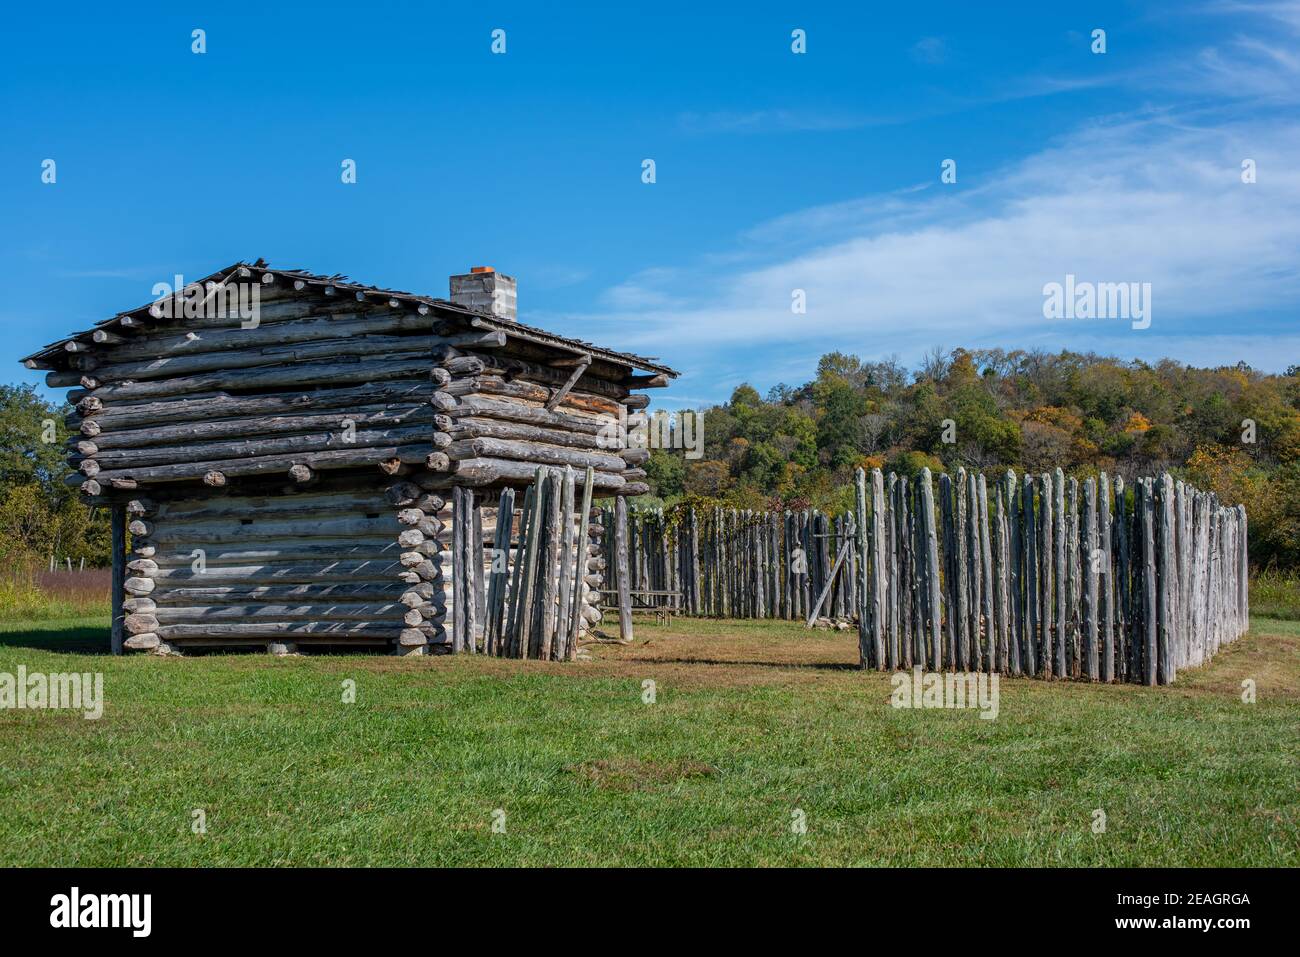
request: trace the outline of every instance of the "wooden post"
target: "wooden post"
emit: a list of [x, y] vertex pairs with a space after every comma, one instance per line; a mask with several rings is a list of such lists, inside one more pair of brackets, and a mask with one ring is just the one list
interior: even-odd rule
[[1004, 523], [1008, 552], [1009, 571], [1008, 578], [1008, 664], [1011, 674], [1017, 676], [1022, 673], [1021, 642], [1024, 625], [1024, 608], [1022, 596], [1023, 582], [1023, 546], [1021, 534], [1021, 514], [1022, 504], [1020, 491], [1014, 472], [1009, 469], [1004, 477], [1004, 492], [1008, 511]]
[[1115, 559], [1115, 578], [1114, 585], [1116, 605], [1115, 622], [1115, 649], [1116, 663], [1115, 676], [1118, 681], [1129, 680], [1130, 670], [1128, 665], [1131, 637], [1129, 631], [1132, 620], [1130, 604], [1130, 520], [1128, 511], [1123, 477], [1117, 475], [1114, 484], [1114, 514], [1113, 518]]
[[930, 649], [930, 669], [936, 672], [943, 668], [943, 654], [941, 632], [941, 620], [942, 616], [937, 536], [935, 526], [936, 517], [931, 471], [924, 467], [921, 474], [921, 518], [925, 540], [926, 585], [927, 589], [926, 611], [928, 618], [928, 637]]
[[[588, 465], [585, 472], [577, 545], [578, 558], [573, 609], [569, 625], [569, 638], [566, 649], [568, 659], [572, 660], [576, 657], [578, 637], [582, 615], [582, 597], [588, 564], [588, 547], [594, 480], [594, 469]], [[604, 523], [607, 531], [609, 523]]]
[[[861, 577], [861, 593], [864, 597], [867, 593], [867, 573], [868, 567], [867, 530], [866, 479], [865, 471], [859, 467], [855, 473], [855, 494], [856, 546]], [[872, 662], [870, 635], [871, 627], [865, 597], [862, 601], [858, 624], [859, 640], [859, 667], [865, 670]]]
[[1151, 479], [1139, 480], [1142, 491], [1141, 516], [1141, 532], [1143, 555], [1142, 580], [1142, 603], [1144, 640], [1143, 649], [1142, 672], [1144, 683], [1151, 687], [1157, 684], [1158, 630], [1157, 568], [1155, 538], [1155, 512]]
[[454, 653], [463, 652], [465, 644], [465, 630], [466, 612], [469, 604], [465, 584], [465, 550], [466, 524], [465, 487], [455, 486], [452, 491], [452, 520], [453, 530], [451, 563], [452, 585], [452, 649]]
[[984, 655], [984, 667], [990, 674], [997, 670], [996, 657], [996, 632], [994, 610], [994, 593], [993, 568], [990, 533], [990, 520], [987, 493], [987, 482], [983, 474], [978, 477], [979, 525], [981, 560], [982, 613], [986, 637], [982, 648]]
[[873, 663], [876, 668], [883, 670], [886, 666], [884, 644], [886, 619], [885, 606], [888, 592], [886, 558], [886, 519], [882, 472], [878, 469], [872, 469], [871, 583], [870, 587], [871, 605], [871, 636]]
[[1007, 557], [1009, 552], [1005, 535], [1006, 525], [1006, 510], [1002, 485], [994, 484], [994, 511], [992, 529], [993, 576], [994, 638], [993, 646], [995, 650], [992, 671], [1004, 672], [1008, 667], [1007, 621], [1008, 617], [1008, 576]]
[[1054, 475], [1055, 543], [1055, 559], [1056, 607], [1055, 613], [1056, 631], [1054, 649], [1056, 657], [1054, 669], [1058, 678], [1068, 677], [1067, 651], [1069, 616], [1069, 575], [1067, 563], [1069, 538], [1068, 533], [1068, 517], [1066, 512], [1065, 479], [1062, 469], [1057, 468]]
[[1099, 615], [1100, 582], [1108, 579], [1107, 570], [1102, 561], [1104, 554], [1099, 545], [1098, 531], [1097, 488], [1095, 480], [1089, 477], [1084, 483], [1083, 508], [1083, 525], [1081, 549], [1083, 556], [1083, 647], [1084, 669], [1089, 680], [1096, 681], [1100, 679], [1099, 632]]
[[1038, 674], [1039, 609], [1040, 605], [1038, 578], [1039, 570], [1037, 523], [1033, 476], [1025, 474], [1022, 479], [1022, 512], [1021, 516], [1024, 578], [1024, 597], [1025, 609], [1023, 619], [1022, 644], [1022, 666], [1025, 673], [1032, 676]]
[[123, 654], [124, 631], [124, 611], [126, 568], [126, 511], [124, 503], [116, 501], [111, 504], [111, 541], [112, 557], [110, 646], [112, 654], [119, 655]]
[[1165, 472], [1159, 479], [1159, 493], [1157, 497], [1158, 550], [1159, 623], [1157, 633], [1157, 682], [1163, 684], [1172, 683], [1176, 676], [1176, 666], [1174, 660], [1176, 635], [1178, 574], [1176, 557], [1174, 484], [1171, 476]]
[[462, 646], [455, 650], [467, 650], [471, 653], [476, 652], [477, 612], [478, 608], [477, 583], [482, 573], [481, 540], [475, 541], [476, 494], [472, 488], [461, 488], [461, 508], [454, 511], [454, 517], [461, 530], [462, 553], [457, 557], [462, 585], [461, 598], [457, 599], [458, 603], [462, 600], [464, 605], [462, 620], [463, 626]]
[[1100, 563], [1101, 575], [1099, 582], [1101, 589], [1100, 623], [1101, 665], [1100, 679], [1105, 682], [1113, 682], [1115, 678], [1115, 615], [1114, 558], [1112, 544], [1112, 520], [1111, 511], [1112, 495], [1108, 474], [1102, 471], [1099, 478], [1099, 501], [1100, 507], [1098, 537], [1102, 554]]
[[956, 557], [954, 547], [954, 503], [951, 477], [946, 473], [941, 473], [939, 480], [940, 510], [939, 518], [942, 526], [944, 594], [943, 601], [947, 613], [943, 615], [944, 623], [945, 660], [949, 668], [955, 668], [957, 661], [957, 638], [955, 612], [957, 607], [956, 594]]
[[890, 671], [902, 665], [900, 632], [901, 626], [900, 603], [901, 582], [900, 535], [900, 508], [898, 502], [898, 482], [896, 474], [892, 472], [888, 476], [889, 523], [888, 527], [889, 567], [887, 604], [888, 608], [887, 667]]
[[966, 471], [959, 468], [956, 479], [955, 509], [953, 535], [953, 546], [955, 569], [956, 604], [949, 610], [956, 618], [957, 639], [956, 654], [952, 662], [954, 670], [963, 671], [969, 670], [970, 651], [970, 632], [969, 609], [970, 582], [968, 574], [969, 556], [966, 544], [966, 532], [969, 508]]
[[627, 512], [627, 504], [625, 496], [617, 496], [615, 504], [615, 558], [618, 570], [617, 598], [621, 641], [630, 642], [633, 638], [633, 631], [629, 574]]

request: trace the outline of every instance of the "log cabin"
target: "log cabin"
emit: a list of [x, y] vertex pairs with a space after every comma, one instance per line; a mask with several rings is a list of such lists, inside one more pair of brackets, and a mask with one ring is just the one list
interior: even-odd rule
[[[231, 266], [195, 283], [178, 283], [166, 295], [50, 345], [23, 360], [27, 368], [45, 370], [50, 387], [69, 387], [69, 477], [90, 504], [111, 510], [113, 534], [113, 650], [136, 649], [165, 654], [203, 648], [264, 647], [273, 653], [368, 648], [408, 655], [450, 651], [510, 653], [511, 642], [484, 636], [486, 591], [517, 578], [528, 508], [516, 509], [516, 492], [563, 478], [566, 506], [576, 485], [588, 504], [581, 517], [566, 511], [571, 531], [538, 560], [539, 582], [572, 567], [572, 639], [513, 647], [519, 657], [571, 658], [579, 635], [598, 619], [604, 552], [594, 540], [605, 534], [590, 498], [615, 498], [622, 518], [627, 497], [644, 493], [647, 450], [627, 440], [645, 421], [648, 389], [665, 386], [678, 373], [654, 359], [609, 349], [518, 323], [515, 280], [486, 266], [450, 278], [450, 298], [440, 299], [355, 283], [343, 276], [275, 269], [261, 260]], [[555, 589], [539, 587], [537, 594], [553, 601]]]

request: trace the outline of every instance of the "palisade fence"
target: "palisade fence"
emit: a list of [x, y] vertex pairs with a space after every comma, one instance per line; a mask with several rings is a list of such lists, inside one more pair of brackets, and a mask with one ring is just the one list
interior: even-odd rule
[[861, 665], [881, 669], [917, 667], [1166, 685], [1180, 668], [1198, 665], [1245, 632], [1248, 623], [1247, 524], [1244, 506], [1222, 507], [1214, 496], [1170, 477], [1140, 478], [1128, 492], [1121, 477], [1066, 478], [1061, 470], [1037, 476], [1007, 472], [991, 486], [975, 472], [933, 478], [928, 468], [915, 477], [857, 472], [855, 512], [833, 517], [817, 512], [634, 512], [628, 521], [629, 579], [632, 592], [668, 592], [646, 598], [649, 605], [674, 604], [683, 614], [721, 617], [811, 619], [812, 615], [858, 619]]
[[[806, 619], [822, 597], [819, 616], [850, 619], [859, 613], [857, 553], [852, 547], [854, 522], [851, 512], [832, 517], [816, 510], [776, 512], [716, 508], [702, 514], [693, 509], [675, 515], [660, 509], [643, 510], [630, 508], [627, 525], [629, 586], [641, 605], [656, 608], [673, 608], [683, 614], [708, 617]], [[619, 585], [617, 562], [608, 562], [611, 592]], [[613, 508], [605, 508], [603, 526], [615, 527]], [[850, 573], [831, 574], [842, 551], [841, 563]], [[823, 597], [828, 581], [833, 587]]]

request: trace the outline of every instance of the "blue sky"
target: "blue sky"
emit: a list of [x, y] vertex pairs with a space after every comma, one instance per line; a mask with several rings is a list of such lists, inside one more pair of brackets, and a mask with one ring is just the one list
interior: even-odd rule
[[[520, 319], [552, 330], [660, 357], [685, 374], [656, 400], [669, 407], [724, 399], [738, 383], [804, 382], [829, 349], [914, 362], [931, 346], [1075, 348], [1204, 364], [1246, 362], [1274, 371], [1300, 361], [1300, 1], [1206, 3], [734, 5], [411, 4], [205, 5], [12, 7], [0, 39], [0, 275], [7, 291], [0, 309], [9, 381], [43, 382], [15, 360], [56, 337], [148, 299], [154, 283], [197, 278], [242, 258], [445, 296], [447, 274], [488, 263], [519, 278]], [[1141, 331], [1120, 320], [1044, 320], [1042, 286], [1070, 274], [1095, 282], [1151, 282], [1153, 324]], [[357, 161], [357, 184], [340, 183], [342, 160]], [[943, 160], [956, 159], [957, 183], [940, 183]], [[805, 290], [807, 314], [791, 314], [792, 290]], [[1241, 183], [1242, 160], [1256, 160], [1257, 183]], [[57, 161], [57, 183], [41, 183], [41, 162]], [[193, 29], [206, 30], [207, 53], [191, 53]], [[806, 30], [807, 53], [791, 53], [793, 29]], [[1090, 52], [1094, 28], [1106, 30], [1106, 53]], [[490, 52], [495, 28], [506, 30], [506, 54]], [[656, 161], [656, 183], [640, 181], [645, 158]]]

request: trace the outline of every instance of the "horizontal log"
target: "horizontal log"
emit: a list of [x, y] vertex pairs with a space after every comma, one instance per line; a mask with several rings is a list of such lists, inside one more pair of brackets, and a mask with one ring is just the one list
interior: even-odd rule
[[193, 554], [196, 548], [203, 550], [203, 559], [207, 565], [236, 565], [275, 561], [370, 560], [386, 564], [398, 557], [406, 546], [400, 546], [393, 540], [368, 540], [348, 541], [299, 539], [295, 541], [282, 541], [225, 545], [221, 544], [192, 546], [187, 544], [178, 548], [156, 547], [154, 558], [160, 567], [187, 566], [196, 560]]
[[[520, 380], [509, 381], [500, 376], [485, 375], [452, 380], [445, 390], [451, 394], [459, 396], [474, 394], [496, 395], [538, 403], [544, 406], [552, 396], [552, 391], [546, 387]], [[618, 415], [620, 403], [616, 400], [574, 389], [565, 395], [558, 408], [614, 416]], [[638, 397], [632, 395], [629, 400]]]
[[621, 383], [626, 389], [638, 389], [661, 388], [667, 387], [670, 383], [669, 377], [664, 374], [633, 374], [625, 377]]
[[377, 429], [336, 430], [278, 437], [187, 443], [176, 446], [157, 446], [103, 450], [93, 461], [97, 467], [105, 470], [134, 472], [138, 468], [181, 463], [292, 455], [295, 462], [312, 465], [313, 453], [336, 449], [360, 449], [381, 446], [397, 446], [427, 441], [430, 431], [428, 424], [416, 424]]
[[446, 454], [454, 461], [482, 458], [500, 458], [532, 463], [583, 468], [590, 467], [608, 472], [619, 472], [625, 468], [625, 463], [618, 455], [546, 445], [538, 442], [489, 438], [476, 438], [453, 442], [446, 450]]
[[187, 423], [221, 418], [262, 417], [294, 413], [320, 412], [329, 409], [349, 409], [396, 403], [427, 403], [435, 390], [431, 382], [421, 380], [377, 383], [353, 388], [318, 388], [250, 396], [234, 396], [223, 394], [201, 399], [184, 398], [131, 405], [109, 407], [87, 419], [71, 415], [67, 421], [70, 428], [78, 428], [83, 434], [95, 437], [105, 432], [148, 426]]
[[459, 397], [454, 407], [460, 419], [475, 417], [519, 422], [536, 426], [567, 431], [575, 431], [593, 435], [617, 436], [618, 424], [617, 416], [582, 412], [547, 411], [541, 404], [532, 405], [485, 395], [468, 394]]
[[[501, 482], [512, 483], [531, 482], [535, 477], [537, 465], [526, 462], [488, 458], [458, 460], [455, 472], [449, 475], [440, 475], [432, 473], [417, 473], [414, 478], [421, 486], [433, 490], [444, 489], [456, 484], [480, 486]], [[596, 471], [594, 475], [594, 489], [613, 492], [626, 484], [620, 475]], [[579, 487], [584, 483], [584, 472], [578, 472], [575, 476], [575, 481]]]
[[202, 623], [161, 625], [156, 633], [161, 640], [230, 637], [269, 637], [287, 634], [338, 637], [370, 637], [395, 639], [405, 626], [399, 619], [393, 621], [269, 621], [230, 623]]
[[104, 386], [78, 404], [79, 412], [91, 413], [114, 401], [126, 401], [175, 396], [198, 392], [228, 390], [249, 390], [282, 387], [297, 387], [324, 382], [342, 385], [366, 382], [383, 382], [406, 377], [429, 377], [429, 361], [425, 358], [345, 357], [327, 361], [291, 364], [244, 370], [227, 370], [155, 381], [115, 383]]
[[[345, 353], [349, 342], [362, 343], [369, 339], [416, 339], [419, 348], [430, 350], [442, 339], [433, 335], [434, 318], [413, 312], [396, 311], [377, 314], [368, 319], [312, 318], [245, 329], [238, 326], [203, 330], [190, 329], [162, 334], [156, 331], [104, 350], [97, 371], [116, 368], [134, 362], [143, 370], [149, 362], [194, 358], [200, 355], [224, 354], [233, 359], [292, 350], [296, 347], [315, 348], [316, 343], [325, 342], [336, 352]], [[122, 368], [127, 375], [114, 377], [132, 377], [132, 369]], [[425, 335], [399, 336], [403, 332]]]
[[242, 582], [268, 585], [288, 583], [312, 583], [354, 580], [367, 581], [393, 581], [403, 569], [398, 561], [378, 560], [323, 560], [317, 561], [256, 563], [240, 566], [209, 566], [202, 572], [196, 572], [189, 566], [170, 568], [160, 568], [153, 579], [128, 579], [128, 592], [132, 582], [144, 582], [148, 587], [132, 594], [148, 594], [157, 583], [180, 583], [194, 586]]
[[166, 581], [160, 582], [151, 599], [128, 599], [137, 602], [149, 602], [149, 606], [131, 610], [151, 611], [158, 601], [166, 605], [210, 605], [228, 603], [282, 602], [287, 601], [314, 603], [342, 601], [360, 603], [392, 600], [409, 592], [414, 592], [426, 599], [434, 594], [435, 586], [427, 582], [411, 585], [390, 576], [381, 581], [335, 582], [313, 582], [298, 584], [266, 585], [223, 585], [170, 587]]
[[[339, 356], [428, 356], [436, 339], [428, 336], [358, 336], [350, 339], [328, 339], [324, 341], [262, 348], [231, 346], [232, 351], [210, 351], [125, 362], [102, 362], [95, 368], [93, 377], [102, 384], [130, 381], [140, 381], [201, 374], [227, 370], [249, 369], [293, 363], [327, 360]], [[449, 381], [450, 375], [444, 370], [430, 370], [439, 372], [442, 382]]]
[[93, 442], [77, 443], [92, 446], [93, 450], [82, 453], [89, 455], [116, 449], [163, 446], [179, 442], [195, 442], [224, 438], [247, 438], [263, 435], [309, 433], [345, 429], [350, 422], [358, 430], [432, 423], [435, 417], [426, 400], [356, 408], [339, 411], [297, 415], [278, 415], [209, 420], [205, 419], [176, 425], [117, 431], [101, 435]]
[[467, 416], [455, 420], [448, 430], [450, 437], [457, 440], [483, 438], [532, 441], [573, 448], [595, 450], [605, 449], [602, 437], [594, 433], [569, 431], [557, 428], [548, 428], [519, 422], [501, 421], [485, 418]]
[[409, 608], [397, 601], [374, 603], [346, 603], [258, 604], [188, 605], [170, 604], [159, 608], [154, 614], [154, 627], [160, 624], [201, 623], [267, 619], [277, 621], [329, 622], [334, 621], [376, 621], [401, 622]]
[[245, 523], [241, 520], [223, 517], [190, 521], [168, 520], [138, 522], [145, 529], [139, 538], [153, 544], [167, 544], [180, 543], [186, 545], [212, 543], [232, 544], [276, 539], [291, 542], [304, 542], [335, 539], [341, 542], [354, 542], [360, 539], [372, 539], [376, 542], [391, 542], [404, 527], [392, 512], [386, 509], [374, 517], [332, 513], [305, 513], [300, 517], [285, 519], [266, 518]]
[[317, 490], [287, 494], [234, 494], [211, 498], [197, 489], [189, 490], [192, 497], [157, 502], [150, 517], [160, 522], [188, 522], [212, 519], [241, 520], [287, 519], [295, 518], [301, 521], [329, 517], [347, 517], [356, 513], [378, 515], [391, 511], [380, 490], [380, 482], [373, 489], [347, 487], [331, 491]]
[[[207, 482], [207, 476], [213, 472], [228, 477], [283, 473], [302, 457], [273, 455], [265, 457], [229, 459], [212, 462], [203, 462], [103, 471], [98, 477], [101, 482], [106, 478], [127, 478], [146, 483], [176, 481], [201, 477]], [[325, 470], [365, 465], [389, 459], [410, 463], [422, 463], [432, 450], [428, 443], [397, 446], [379, 446], [356, 449], [343, 449], [310, 453], [309, 461], [314, 469]]]

